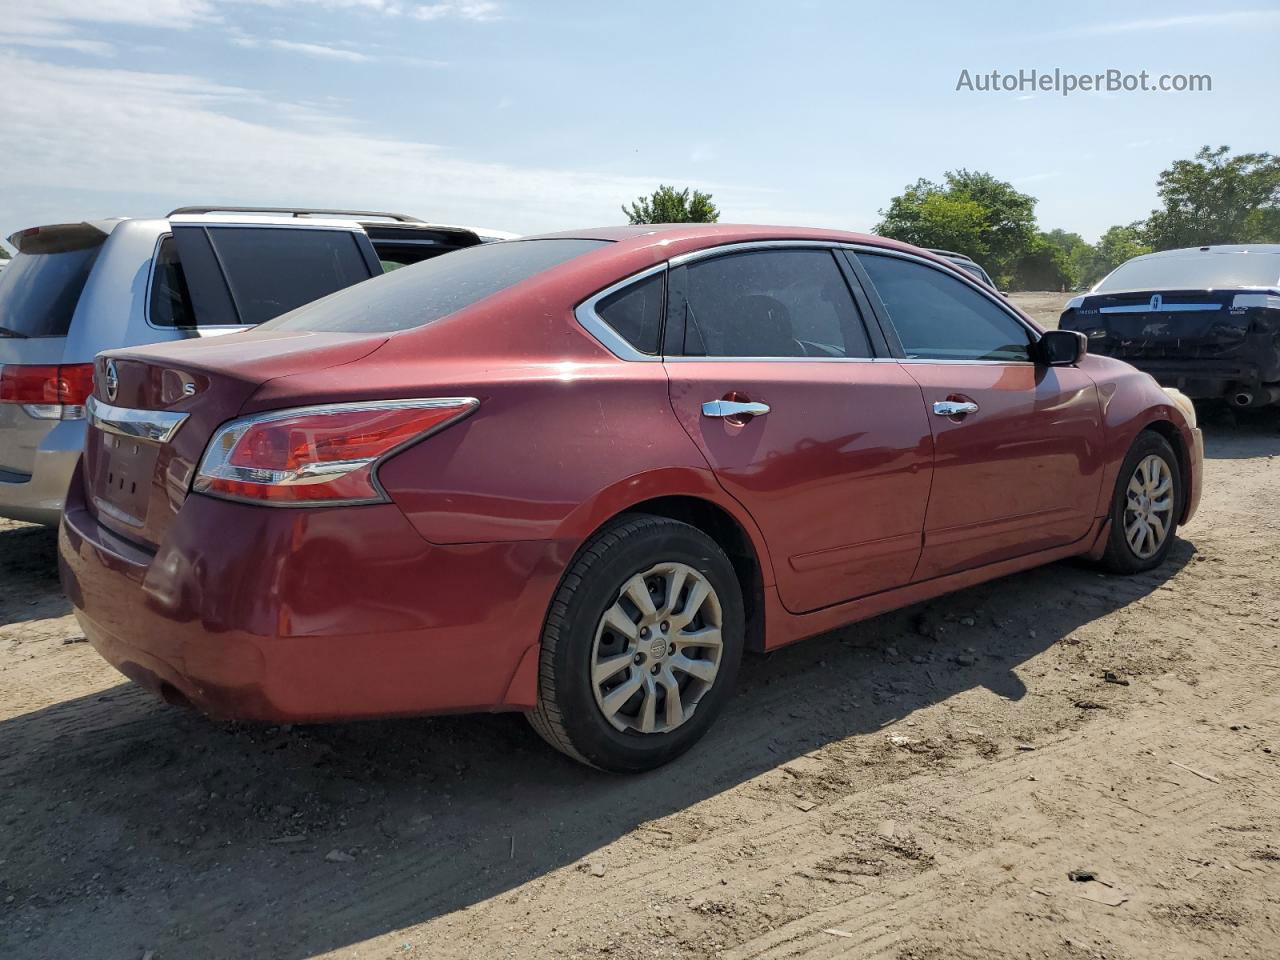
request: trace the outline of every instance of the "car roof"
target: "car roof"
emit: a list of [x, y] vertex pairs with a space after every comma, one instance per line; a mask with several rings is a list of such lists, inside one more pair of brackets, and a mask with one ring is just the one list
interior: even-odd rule
[[664, 243], [675, 243], [694, 240], [710, 240], [716, 243], [726, 243], [764, 239], [826, 240], [838, 242], [900, 245], [886, 238], [835, 229], [753, 224], [699, 223], [661, 223], [653, 224], [606, 226], [560, 231], [526, 237], [521, 239], [590, 239], [622, 242], [659, 236]]
[[1133, 258], [1137, 260], [1176, 258], [1223, 254], [1246, 254], [1250, 253], [1272, 255], [1280, 254], [1280, 244], [1255, 243], [1257, 244], [1216, 244], [1159, 251]]

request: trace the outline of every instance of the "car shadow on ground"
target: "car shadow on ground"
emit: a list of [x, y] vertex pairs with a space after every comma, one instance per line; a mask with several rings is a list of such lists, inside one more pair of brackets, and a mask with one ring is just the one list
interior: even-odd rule
[[[6, 904], [0, 951], [6, 958], [80, 956], [134, 960], [148, 949], [159, 957], [310, 957], [477, 904], [551, 871], [589, 862], [594, 852], [655, 819], [678, 831], [678, 815], [705, 799], [833, 742], [878, 731], [920, 709], [981, 687], [1016, 701], [1027, 693], [1016, 670], [1079, 628], [1148, 594], [1194, 558], [1193, 545], [1179, 539], [1162, 570], [1130, 578], [1104, 577], [1081, 563], [1061, 563], [986, 584], [745, 661], [738, 692], [707, 738], [680, 761], [639, 777], [614, 777], [586, 769], [549, 750], [517, 715], [386, 721], [290, 729], [216, 725], [191, 712], [165, 705], [126, 683], [0, 723], [0, 779], [6, 796], [0, 819], [0, 901]], [[1011, 731], [990, 731], [1000, 749], [1010, 749]]]
[[1208, 459], [1251, 459], [1280, 455], [1280, 406], [1257, 409], [1236, 410], [1224, 404], [1207, 404], [1197, 407], [1198, 415], [1205, 438], [1205, 452]]
[[71, 607], [62, 593], [58, 579], [56, 556], [57, 531], [50, 527], [23, 525], [0, 529], [0, 626], [22, 622], [63, 616], [71, 612]]

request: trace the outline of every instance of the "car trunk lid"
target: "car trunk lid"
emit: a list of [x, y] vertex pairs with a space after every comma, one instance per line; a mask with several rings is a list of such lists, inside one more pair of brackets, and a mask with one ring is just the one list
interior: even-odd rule
[[96, 360], [92, 406], [83, 473], [87, 503], [103, 525], [140, 545], [152, 548], [161, 541], [190, 490], [192, 478], [210, 436], [220, 425], [237, 416], [247, 400], [270, 379], [346, 365], [370, 354], [386, 341], [386, 335], [257, 331], [200, 341], [183, 341], [103, 354]]
[[1249, 318], [1243, 311], [1232, 309], [1237, 291], [1176, 290], [1172, 291], [1138, 291], [1085, 296], [1076, 308], [1072, 329], [1087, 330], [1092, 351], [1120, 357], [1140, 356], [1145, 357], [1213, 355], [1236, 347], [1244, 340], [1249, 328]]

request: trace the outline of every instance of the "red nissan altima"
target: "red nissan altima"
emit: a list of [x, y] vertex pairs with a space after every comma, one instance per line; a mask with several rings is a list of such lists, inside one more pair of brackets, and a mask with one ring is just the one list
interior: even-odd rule
[[[1189, 401], [1122, 362], [1088, 354], [1082, 334], [1041, 330], [996, 293], [925, 251], [880, 238], [816, 229], [672, 224], [587, 230], [472, 247], [344, 290], [240, 335], [113, 351], [97, 360], [88, 445], [72, 484], [59, 539], [64, 582], [88, 638], [123, 673], [168, 699], [215, 715], [283, 723], [457, 711], [523, 710], [553, 747], [601, 769], [636, 772], [673, 759], [703, 736], [731, 693], [743, 650], [764, 650], [958, 588], [1077, 554], [1122, 574], [1158, 566], [1198, 503], [1203, 445]], [[201, 295], [237, 296], [216, 275], [200, 279]]]

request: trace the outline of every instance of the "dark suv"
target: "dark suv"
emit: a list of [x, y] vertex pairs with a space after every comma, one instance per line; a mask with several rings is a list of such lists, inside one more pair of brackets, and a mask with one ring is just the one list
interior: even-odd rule
[[92, 389], [92, 360], [103, 349], [210, 336], [246, 329], [318, 298], [387, 271], [497, 237], [468, 228], [429, 224], [407, 215], [339, 210], [183, 207], [160, 219], [114, 219], [32, 227], [8, 238], [19, 252], [0, 275], [0, 516], [56, 525], [73, 467], [85, 441], [85, 402]]
[[1220, 245], [1165, 251], [1135, 258], [1118, 267], [1087, 294], [1070, 299], [1060, 320], [1060, 328], [1082, 332], [1089, 338], [1089, 352], [1121, 358], [1152, 375], [1163, 385], [1177, 388], [1194, 399], [1224, 399], [1236, 407], [1255, 407], [1280, 403], [1280, 244]]

